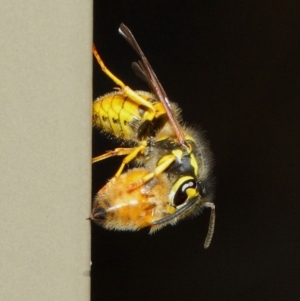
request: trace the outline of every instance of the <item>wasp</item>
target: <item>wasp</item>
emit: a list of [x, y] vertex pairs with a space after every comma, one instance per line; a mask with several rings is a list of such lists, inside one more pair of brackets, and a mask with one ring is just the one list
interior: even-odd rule
[[[90, 219], [107, 229], [128, 230], [136, 230], [149, 226], [151, 233], [169, 224], [174, 224], [181, 219], [189, 215], [196, 214], [206, 207], [211, 208], [211, 213], [208, 232], [204, 244], [205, 249], [209, 246], [213, 236], [215, 220], [215, 206], [212, 199], [211, 167], [212, 163], [210, 150], [202, 134], [184, 125], [181, 119], [180, 110], [177, 105], [171, 102], [148, 61], [130, 30], [122, 23], [118, 31], [139, 55], [140, 61], [133, 63], [132, 66], [136, 74], [149, 84], [152, 92], [134, 91], [117, 77], [106, 67], [94, 45], [93, 53], [103, 72], [118, 85], [117, 91], [109, 93], [95, 100], [93, 106], [93, 125], [102, 131], [122, 140], [124, 147], [117, 148], [94, 158], [93, 163], [115, 156], [124, 156], [121, 165], [114, 176], [96, 195]], [[129, 163], [136, 164], [136, 168], [125, 169]]]

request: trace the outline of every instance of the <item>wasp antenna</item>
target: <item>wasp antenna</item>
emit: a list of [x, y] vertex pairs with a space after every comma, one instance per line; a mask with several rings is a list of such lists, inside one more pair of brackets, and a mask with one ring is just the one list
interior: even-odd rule
[[211, 213], [209, 222], [209, 226], [206, 238], [204, 244], [204, 248], [206, 249], [209, 247], [213, 237], [215, 225], [215, 221], [216, 217], [215, 212], [215, 206], [213, 203], [207, 202], [203, 204], [207, 207], [211, 208]]

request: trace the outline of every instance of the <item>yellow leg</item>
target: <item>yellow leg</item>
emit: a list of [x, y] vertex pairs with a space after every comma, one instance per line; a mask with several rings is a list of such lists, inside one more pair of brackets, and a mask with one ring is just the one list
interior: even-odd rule
[[165, 160], [159, 165], [155, 168], [153, 172], [150, 172], [147, 174], [142, 178], [132, 183], [127, 186], [127, 191], [131, 191], [141, 186], [166, 170], [176, 159], [177, 158], [173, 155], [167, 155]]
[[122, 161], [122, 163], [119, 169], [115, 175], [114, 178], [115, 178], [119, 177], [125, 167], [125, 165], [132, 161], [140, 152], [142, 154], [145, 150], [146, 146], [144, 145], [140, 145], [132, 150], [132, 152], [127, 155]]
[[116, 148], [116, 149], [111, 151], [107, 151], [105, 154], [92, 158], [92, 163], [96, 163], [97, 162], [114, 156], [118, 156], [127, 155], [134, 151], [135, 148]]
[[129, 87], [125, 85], [122, 81], [109, 71], [100, 57], [99, 53], [98, 53], [96, 48], [94, 44], [93, 46], [93, 53], [103, 72], [109, 77], [119, 86], [120, 86], [124, 94], [129, 97], [129, 98], [135, 102], [140, 105], [142, 105], [150, 109], [154, 112], [155, 111], [153, 106], [151, 103], [140, 96], [134, 91]]
[[146, 142], [142, 142], [143, 144], [138, 146], [134, 148], [116, 148], [116, 149], [112, 151], [108, 151], [108, 152], [102, 155], [95, 157], [92, 159], [92, 163], [93, 163], [109, 158], [114, 156], [118, 156], [127, 155], [122, 161], [121, 165], [117, 172], [113, 178], [113, 179], [119, 177], [119, 176], [122, 172], [126, 164], [130, 163], [139, 153], [142, 154], [145, 150], [146, 146]]

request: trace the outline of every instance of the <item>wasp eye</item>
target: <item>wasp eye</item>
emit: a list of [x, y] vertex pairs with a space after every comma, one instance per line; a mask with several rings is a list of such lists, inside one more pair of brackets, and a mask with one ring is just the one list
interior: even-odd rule
[[192, 195], [187, 191], [191, 188], [193, 192], [197, 186], [196, 182], [193, 180], [189, 179], [189, 180], [184, 181], [178, 188], [174, 196], [173, 203], [176, 207], [181, 205], [185, 203], [190, 197]]

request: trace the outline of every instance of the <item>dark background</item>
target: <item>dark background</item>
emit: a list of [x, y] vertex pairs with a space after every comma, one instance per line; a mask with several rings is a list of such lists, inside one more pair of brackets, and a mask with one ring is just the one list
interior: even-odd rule
[[[131, 62], [137, 60], [137, 55], [118, 33], [119, 23], [124, 22], [132, 31], [163, 85], [171, 100], [178, 103], [182, 109], [185, 122], [202, 126], [209, 138], [216, 162], [214, 172], [217, 180], [215, 201], [217, 210], [216, 231], [210, 248], [204, 251], [203, 244], [208, 225], [209, 209], [196, 218], [184, 220], [174, 227], [169, 226], [153, 235], [148, 235], [147, 229], [137, 232], [111, 232], [93, 225], [92, 266], [92, 300], [255, 300], [300, 300], [300, 218], [299, 145], [300, 43], [300, 16], [299, 1], [181, 1], [127, 1], [95, 0], [94, 25], [94, 41], [106, 65], [133, 89], [149, 89], [133, 72], [130, 66]], [[93, 196], [115, 172], [121, 161], [114, 158], [93, 165]], [[112, 90], [116, 85], [102, 73], [94, 60], [94, 98]], [[117, 145], [94, 130], [94, 157]]]

